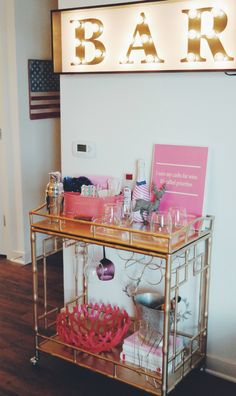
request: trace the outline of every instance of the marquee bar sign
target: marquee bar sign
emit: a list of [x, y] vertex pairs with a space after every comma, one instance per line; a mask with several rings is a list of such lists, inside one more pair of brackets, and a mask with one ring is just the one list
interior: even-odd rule
[[54, 71], [58, 73], [80, 73], [154, 71], [173, 71], [236, 70], [236, 0], [165, 0], [163, 1], [131, 3], [52, 11], [53, 57]]

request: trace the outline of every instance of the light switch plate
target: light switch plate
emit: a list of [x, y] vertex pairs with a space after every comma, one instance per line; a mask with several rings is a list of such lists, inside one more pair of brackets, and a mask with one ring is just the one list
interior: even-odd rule
[[79, 140], [77, 141], [73, 141], [72, 146], [72, 150], [73, 156], [79, 157], [82, 158], [94, 158], [96, 153], [96, 150], [95, 143], [94, 143], [90, 141]]

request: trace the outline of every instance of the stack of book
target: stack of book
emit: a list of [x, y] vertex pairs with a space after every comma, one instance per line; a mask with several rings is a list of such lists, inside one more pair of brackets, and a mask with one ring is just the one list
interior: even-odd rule
[[[124, 362], [131, 363], [143, 368], [162, 374], [162, 361], [163, 357], [162, 353], [162, 347], [160, 346], [150, 345], [144, 342], [140, 337], [138, 331], [124, 339], [123, 347], [122, 351], [120, 355], [120, 359]], [[183, 337], [176, 337], [176, 351], [175, 351], [177, 355], [175, 361], [175, 366], [181, 362], [181, 358], [182, 354], [180, 352], [183, 348]], [[169, 361], [173, 356], [173, 336], [171, 336], [169, 342]], [[172, 366], [171, 361], [167, 369], [171, 372]]]

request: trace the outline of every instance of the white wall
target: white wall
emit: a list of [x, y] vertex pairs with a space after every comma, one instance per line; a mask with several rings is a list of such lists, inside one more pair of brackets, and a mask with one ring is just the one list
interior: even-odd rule
[[[4, 41], [4, 33], [5, 29], [4, 22], [4, 4], [2, 0], [0, 0], [0, 126], [1, 130], [0, 141], [0, 186], [6, 181], [4, 179], [5, 169], [3, 169], [3, 161], [1, 160], [4, 156], [4, 146], [2, 133], [4, 128], [4, 93], [3, 82], [4, 66], [2, 60], [5, 54], [4, 47], [5, 42]], [[6, 247], [5, 234], [5, 228], [3, 223], [3, 219], [4, 209], [3, 211], [4, 203], [4, 197], [0, 188], [0, 254], [5, 254]]]
[[6, 227], [4, 227], [4, 252], [9, 258], [14, 256], [13, 250], [22, 249], [24, 239], [22, 229], [23, 220], [22, 207], [21, 182], [19, 147], [18, 105], [17, 90], [17, 84], [15, 42], [15, 29], [14, 0], [7, 1], [1, 0], [1, 59], [1, 100], [2, 104], [1, 108], [2, 112], [1, 116], [2, 138], [2, 155], [0, 159], [1, 163], [1, 194], [2, 198], [1, 203], [1, 208], [6, 220]]
[[18, 77], [19, 113], [21, 154], [23, 197], [24, 231], [25, 238], [24, 245], [24, 251], [29, 252], [30, 246], [28, 214], [29, 210], [41, 204], [44, 199], [45, 188], [48, 181], [48, 172], [55, 170], [60, 170], [60, 119], [29, 120], [28, 95], [28, 67], [27, 63], [28, 59], [51, 59], [51, 38], [50, 9], [57, 9], [57, 0], [24, 0], [24, 8], [20, 2], [16, 0], [16, 45]]
[[8, 121], [7, 129], [8, 137], [5, 145], [7, 152], [5, 163], [8, 175], [8, 191], [6, 191], [11, 200], [6, 209], [8, 216], [8, 228], [11, 244], [8, 248], [7, 254], [10, 259], [18, 258], [19, 262], [30, 262], [30, 243], [28, 214], [31, 209], [36, 207], [43, 202], [45, 187], [48, 180], [48, 172], [60, 169], [60, 119], [29, 120], [28, 73], [28, 59], [51, 59], [51, 42], [50, 9], [57, 9], [57, 0], [27, 0], [19, 1], [5, 0], [5, 19], [8, 33], [6, 37], [8, 44], [7, 51], [8, 57], [4, 57], [6, 93], [10, 90], [9, 101], [6, 105], [6, 117]]
[[[153, 143], [159, 143], [209, 146], [208, 176], [205, 200], [205, 213], [216, 215], [212, 263], [209, 318], [208, 357], [208, 368], [218, 373], [236, 380], [236, 318], [234, 305], [236, 301], [235, 291], [236, 268], [233, 248], [235, 241], [234, 225], [236, 220], [234, 205], [236, 192], [235, 175], [235, 148], [236, 144], [235, 125], [235, 104], [236, 78], [220, 73], [179, 73], [75, 75], [66, 75], [61, 77], [62, 123], [62, 167], [64, 175], [107, 174], [121, 176], [125, 173], [134, 171], [136, 159], [141, 157], [146, 160], [147, 167], [150, 171]], [[96, 143], [97, 153], [96, 158], [83, 160], [73, 157], [71, 151], [72, 141], [79, 138], [90, 140]], [[96, 4], [92, 1], [59, 0], [59, 8], [65, 8]]]

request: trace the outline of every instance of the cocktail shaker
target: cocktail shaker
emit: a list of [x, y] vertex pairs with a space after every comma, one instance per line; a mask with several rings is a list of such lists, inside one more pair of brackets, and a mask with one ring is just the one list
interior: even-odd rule
[[[49, 175], [49, 183], [47, 184], [46, 191], [46, 201], [48, 213], [51, 215], [60, 216], [63, 211], [64, 192], [63, 188], [63, 184], [61, 181], [61, 176], [60, 172], [56, 171], [58, 172], [50, 172]], [[53, 219], [53, 221], [58, 221], [58, 219]]]

